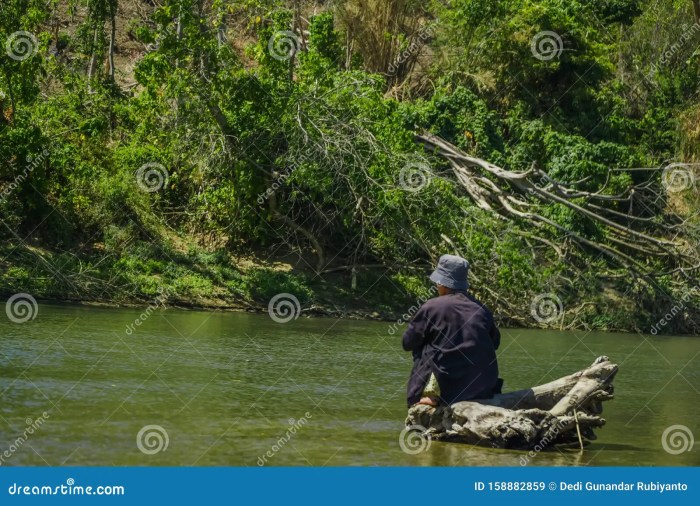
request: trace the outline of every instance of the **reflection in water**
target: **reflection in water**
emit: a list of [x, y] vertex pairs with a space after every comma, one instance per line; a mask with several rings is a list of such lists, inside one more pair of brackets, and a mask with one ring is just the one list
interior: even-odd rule
[[[426, 452], [410, 456], [398, 446], [405, 413], [405, 385], [410, 367], [410, 356], [401, 350], [398, 335], [388, 335], [388, 323], [307, 319], [278, 324], [263, 315], [172, 311], [154, 313], [130, 335], [125, 330], [142, 312], [135, 309], [105, 309], [42, 305], [37, 319], [20, 325], [0, 319], [3, 343], [0, 355], [0, 445], [7, 445], [23, 432], [28, 418], [36, 419], [46, 410], [50, 418], [2, 465], [259, 465], [303, 465], [520, 466], [528, 452], [487, 449], [434, 441]], [[506, 391], [543, 383], [587, 366], [599, 355], [608, 355], [621, 366], [615, 382], [617, 399], [605, 404], [606, 427], [598, 431], [599, 439], [582, 452], [577, 450], [541, 452], [525, 461], [529, 465], [700, 465], [698, 446], [675, 456], [662, 449], [661, 435], [668, 426], [684, 425], [700, 438], [700, 340], [688, 337], [648, 337], [620, 334], [504, 330], [499, 358]], [[139, 450], [136, 437], [145, 426], [160, 426], [168, 448], [149, 455]], [[308, 422], [289, 435], [290, 420], [299, 420], [309, 412]]]
[[487, 465], [492, 466], [552, 465], [557, 466], [578, 466], [587, 464], [586, 451], [574, 450], [568, 450], [564, 451], [554, 450], [537, 453], [533, 456], [524, 451], [497, 450], [457, 444], [434, 442], [428, 451], [422, 454], [417, 461], [417, 465], [434, 466], [443, 466], [447, 465], [454, 466]]

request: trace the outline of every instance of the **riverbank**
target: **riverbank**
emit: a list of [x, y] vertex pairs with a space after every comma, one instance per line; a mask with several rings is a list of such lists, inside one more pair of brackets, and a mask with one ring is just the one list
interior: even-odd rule
[[[394, 312], [380, 312], [368, 310], [349, 310], [335, 309], [329, 306], [322, 306], [314, 305], [310, 307], [302, 307], [297, 316], [301, 318], [338, 318], [350, 320], [379, 321], [391, 322], [397, 320], [402, 321], [402, 315]], [[269, 313], [268, 306], [263, 304], [256, 305], [236, 304], [206, 305], [190, 303], [186, 301], [163, 302], [155, 301], [163, 308], [184, 311], [204, 311], [261, 314]], [[153, 301], [137, 301], [127, 302], [105, 301], [35, 297], [38, 304], [45, 303], [55, 306], [77, 306], [89, 308], [128, 309], [141, 309], [154, 306]], [[2, 297], [10, 297], [5, 293]]]
[[[92, 306], [143, 308], [163, 307], [184, 309], [265, 313], [283, 312], [282, 317], [318, 317], [394, 321], [388, 332], [397, 334], [424, 301], [433, 296], [427, 276], [430, 267], [411, 269], [377, 265], [359, 265], [354, 270], [340, 257], [317, 274], [311, 260], [302, 254], [274, 250], [233, 254], [225, 249], [206, 249], [191, 242], [180, 239], [166, 242], [169, 246], [140, 242], [119, 247], [118, 252], [99, 243], [74, 248], [70, 251], [56, 251], [31, 243], [10, 243], [0, 246], [0, 298], [8, 298], [18, 293], [27, 293], [36, 300]], [[646, 334], [684, 334], [677, 325], [692, 306], [690, 297], [669, 301], [668, 307], [653, 307], [643, 311], [628, 297], [611, 287], [601, 290], [580, 291], [567, 300], [554, 293], [535, 293], [523, 302], [517, 317], [506, 317], [501, 310], [503, 301], [491, 299], [490, 287], [475, 278], [472, 286], [473, 294], [493, 309], [498, 326], [566, 330], [636, 332]]]
[[283, 295], [292, 302], [294, 313], [300, 317], [325, 317], [393, 321], [399, 320], [406, 309], [427, 298], [428, 294], [410, 293], [401, 285], [401, 278], [378, 266], [357, 268], [353, 276], [352, 270], [336, 267], [317, 275], [311, 268], [304, 269], [305, 259], [291, 255], [265, 258], [260, 255], [233, 255], [225, 251], [210, 252], [191, 246], [184, 250], [156, 251], [144, 246], [124, 253], [119, 257], [100, 253], [100, 245], [89, 248], [81, 254], [51, 251], [37, 246], [9, 244], [0, 248], [0, 297], [8, 298], [17, 293], [27, 293], [38, 301], [94, 306], [134, 308], [156, 306], [185, 309], [268, 313], [272, 298]]

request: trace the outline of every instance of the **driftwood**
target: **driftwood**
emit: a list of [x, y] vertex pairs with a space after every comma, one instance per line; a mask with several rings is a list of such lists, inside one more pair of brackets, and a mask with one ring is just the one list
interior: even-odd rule
[[582, 446], [596, 439], [593, 429], [604, 426], [605, 421], [601, 416], [602, 402], [614, 398], [612, 381], [617, 371], [617, 365], [610, 362], [608, 357], [603, 356], [596, 359], [590, 367], [546, 384], [527, 389], [497, 395], [490, 399], [459, 402], [449, 406], [439, 406], [415, 405], [409, 409], [406, 424], [410, 430], [415, 430], [432, 439], [498, 448], [525, 449], [543, 449], [555, 446]]
[[[591, 248], [612, 259], [621, 266], [644, 277], [655, 275], [645, 263], [636, 258], [637, 254], [676, 259], [681, 267], [691, 267], [697, 259], [688, 258], [682, 241], [665, 238], [669, 230], [678, 227], [678, 222], [666, 223], [661, 227], [655, 226], [653, 217], [643, 216], [631, 211], [635, 206], [654, 207], [651, 202], [659, 199], [659, 194], [654, 192], [650, 181], [626, 188], [621, 194], [613, 195], [605, 193], [607, 182], [595, 192], [581, 191], [575, 183], [565, 183], [553, 179], [534, 164], [529, 170], [521, 172], [506, 170], [482, 159], [470, 156], [446, 140], [426, 132], [415, 139], [430, 151], [448, 161], [457, 180], [476, 205], [500, 218], [522, 220], [527, 223], [533, 231], [530, 237], [550, 247], [561, 256], [561, 251], [556, 242], [546, 236], [545, 229], [558, 231], [583, 248]], [[557, 203], [598, 224], [605, 230], [605, 236], [611, 244], [586, 237], [567, 228], [547, 217], [542, 211], [542, 205]], [[650, 203], [642, 205], [641, 201], [646, 193]], [[623, 204], [628, 206], [629, 212], [621, 212]], [[653, 229], [654, 233], [649, 233], [646, 229]]]
[[[495, 218], [512, 224], [511, 230], [522, 237], [535, 254], [535, 242], [556, 255], [569, 271], [583, 274], [581, 267], [589, 262], [593, 252], [611, 268], [604, 267], [596, 272], [598, 279], [607, 281], [626, 276], [654, 294], [655, 304], [672, 306], [677, 303], [677, 297], [668, 293], [687, 293], [689, 284], [694, 286], [700, 264], [700, 250], [697, 245], [698, 226], [669, 203], [681, 197], [673, 197], [676, 174], [681, 187], [685, 188], [695, 180], [693, 164], [676, 164], [679, 168], [673, 170], [673, 164], [660, 168], [618, 169], [624, 171], [638, 171], [633, 181], [623, 184], [610, 176], [616, 172], [609, 170], [605, 181], [593, 181], [590, 176], [575, 182], [556, 179], [533, 162], [528, 170], [508, 170], [471, 155], [444, 139], [425, 131], [414, 138], [427, 152], [448, 163], [449, 170], [443, 172], [447, 179], [454, 182], [474, 204]], [[482, 283], [482, 289], [497, 301], [502, 317], [520, 323], [525, 308]], [[587, 223], [595, 233], [561, 223], [551, 215], [554, 208], [571, 213], [579, 223]], [[579, 326], [578, 315], [591, 301], [584, 301], [582, 305], [567, 310], [567, 323], [562, 318], [561, 329]], [[561, 281], [572, 286], [582, 283], [581, 278], [571, 280], [562, 276]], [[690, 316], [686, 320], [690, 333], [698, 330]]]

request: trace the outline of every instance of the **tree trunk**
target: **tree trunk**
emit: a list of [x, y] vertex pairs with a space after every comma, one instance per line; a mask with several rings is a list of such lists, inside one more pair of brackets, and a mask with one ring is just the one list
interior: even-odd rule
[[96, 25], [93, 32], [93, 41], [91, 51], [92, 52], [89, 64], [88, 71], [88, 93], [93, 93], [92, 83], [96, 68], [97, 64], [97, 56], [98, 34], [98, 29]]
[[110, 82], [114, 82], [115, 78], [115, 67], [114, 60], [116, 33], [116, 21], [117, 9], [116, 0], [110, 3], [110, 32], [108, 54], [108, 65], [109, 63], [108, 75]]
[[[416, 136], [416, 140], [434, 154], [447, 160], [457, 181], [477, 206], [501, 219], [527, 222], [533, 231], [549, 234], [551, 230], [565, 235], [582, 249], [592, 248], [607, 256], [616, 264], [644, 280], [652, 287], [657, 286], [653, 279], [658, 273], [650, 268], [644, 257], [664, 258], [682, 268], [696, 265], [698, 259], [691, 256], [678, 237], [667, 238], [669, 227], [677, 225], [679, 221], [674, 215], [661, 226], [657, 226], [646, 217], [622, 213], [615, 206], [619, 204], [632, 203], [632, 196], [644, 194], [650, 205], [665, 195], [656, 191], [651, 179], [644, 184], [627, 186], [620, 194], [612, 195], [605, 192], [607, 181], [594, 192], [584, 191], [577, 188], [576, 183], [568, 183], [555, 180], [535, 165], [523, 173], [503, 169], [486, 161], [469, 155], [447, 141], [429, 133], [424, 133]], [[553, 204], [562, 205], [583, 219], [592, 221], [600, 230], [603, 240], [588, 237], [550, 218], [546, 212], [546, 207]]]
[[596, 359], [590, 367], [546, 384], [518, 391], [497, 395], [490, 399], [459, 402], [451, 406], [432, 407], [425, 405], [414, 405], [409, 409], [406, 424], [408, 428], [420, 432], [427, 438], [496, 448], [527, 449], [538, 450], [555, 446], [581, 446], [596, 438], [593, 429], [604, 425], [605, 421], [601, 416], [602, 402], [614, 398], [612, 381], [619, 368], [604, 356]]

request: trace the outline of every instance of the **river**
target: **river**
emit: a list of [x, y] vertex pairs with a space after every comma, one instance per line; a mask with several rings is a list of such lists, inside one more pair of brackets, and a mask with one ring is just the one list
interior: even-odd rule
[[[279, 323], [259, 314], [166, 310], [149, 313], [141, 326], [132, 326], [143, 310], [40, 304], [35, 320], [19, 324], [0, 318], [0, 455], [3, 465], [264, 465], [364, 466], [487, 465], [520, 466], [526, 453], [432, 442], [427, 450], [415, 455], [405, 453], [398, 444], [406, 409], [404, 391], [412, 360], [400, 347], [400, 335], [388, 335], [389, 323], [315, 318]], [[543, 383], [588, 366], [598, 355], [607, 355], [621, 367], [615, 381], [615, 399], [605, 404], [606, 426], [598, 431], [599, 439], [582, 451], [540, 452], [527, 465], [700, 465], [700, 443], [678, 455], [663, 450], [662, 434], [669, 426], [684, 425], [700, 438], [700, 339], [692, 337], [661, 337], [626, 334], [504, 329], [499, 358], [506, 391]]]

